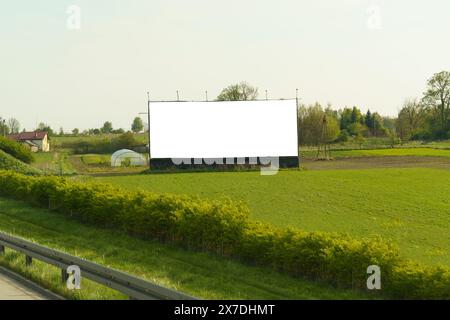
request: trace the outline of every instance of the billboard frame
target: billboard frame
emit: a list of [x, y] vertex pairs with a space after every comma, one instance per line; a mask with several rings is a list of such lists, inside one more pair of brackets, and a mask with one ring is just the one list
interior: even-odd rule
[[[150, 122], [151, 118], [150, 111], [151, 103], [164, 103], [177, 102], [181, 103], [188, 102], [209, 103], [220, 102], [225, 102], [222, 100], [214, 100], [210, 101], [206, 100], [151, 100], [150, 97], [149, 92], [147, 92], [148, 98], [148, 102], [147, 104], [148, 110], [148, 162], [149, 170], [153, 169], [151, 163], [152, 158], [151, 153], [151, 145]], [[241, 100], [232, 100], [237, 102], [260, 101], [275, 101], [296, 100], [296, 129], [297, 151], [297, 161], [295, 166], [298, 168], [300, 167], [300, 162], [301, 158], [300, 156], [299, 133], [299, 109], [298, 88], [295, 98], [279, 99], [267, 99]], [[281, 161], [284, 159], [288, 166], [292, 166], [289, 164], [292, 163], [292, 157], [280, 157]], [[163, 163], [168, 159], [160, 159], [159, 163]], [[258, 166], [261, 164], [257, 164]], [[245, 158], [248, 159], [248, 157]]]

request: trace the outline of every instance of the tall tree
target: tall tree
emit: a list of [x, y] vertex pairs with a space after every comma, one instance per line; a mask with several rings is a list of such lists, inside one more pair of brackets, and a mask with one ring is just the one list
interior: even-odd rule
[[54, 135], [54, 131], [53, 130], [49, 125], [42, 122], [40, 123], [39, 124], [37, 130], [43, 131], [47, 132], [49, 136], [53, 136]]
[[432, 108], [436, 112], [440, 128], [439, 129], [444, 132], [450, 129], [450, 72], [446, 71], [442, 71], [442, 72], [434, 74], [432, 78], [428, 80], [426, 93], [425, 91], [424, 95], [423, 102], [427, 107]]
[[2, 119], [0, 116], [0, 136], [5, 136], [9, 134], [10, 132], [10, 131], [5, 119]]
[[110, 121], [106, 121], [103, 125], [102, 129], [101, 127], [101, 132], [108, 134], [112, 132], [113, 130], [113, 126], [111, 122]]
[[374, 135], [376, 137], [383, 136], [387, 136], [388, 134], [388, 130], [384, 127], [383, 118], [376, 112], [372, 114], [372, 135]]
[[140, 117], [136, 117], [133, 122], [131, 128], [134, 133], [138, 133], [142, 131], [144, 128], [143, 122], [141, 118]]
[[[299, 110], [299, 138], [301, 144], [318, 146], [321, 144], [325, 144], [333, 142], [338, 136], [340, 132], [338, 121], [336, 119], [330, 112], [324, 111], [320, 104], [317, 103], [309, 107], [301, 106]], [[325, 124], [327, 128], [323, 128]], [[326, 135], [323, 135], [325, 131]]]
[[365, 121], [365, 124], [369, 129], [372, 134], [373, 134], [373, 127], [374, 127], [372, 114], [371, 114], [370, 110], [368, 110], [365, 116], [364, 123]]
[[361, 123], [362, 117], [362, 115], [360, 109], [356, 107], [353, 107], [351, 115], [351, 122], [354, 123]]
[[258, 95], [258, 89], [252, 86], [246, 82], [242, 82], [238, 84], [231, 85], [222, 90], [222, 91], [217, 98], [218, 101], [240, 101], [255, 100]]

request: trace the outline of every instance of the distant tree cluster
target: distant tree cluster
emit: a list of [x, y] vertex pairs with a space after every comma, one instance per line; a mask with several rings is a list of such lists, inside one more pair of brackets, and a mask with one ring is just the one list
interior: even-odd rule
[[64, 148], [71, 149], [77, 154], [86, 154], [91, 153], [108, 154], [112, 153], [120, 149], [131, 149], [142, 146], [142, 142], [138, 141], [135, 136], [132, 132], [127, 132], [119, 135], [115, 135], [111, 137], [101, 137], [98, 139], [74, 139], [74, 141], [63, 141], [61, 147]]
[[450, 139], [450, 72], [446, 71], [442, 71], [433, 75], [428, 81], [426, 90], [421, 99], [416, 98], [406, 100], [398, 115], [396, 122], [396, 130], [399, 137], [403, 140], [420, 140], [443, 139]]
[[336, 142], [345, 142], [352, 139], [360, 145], [367, 137], [388, 137], [393, 133], [394, 125], [394, 119], [384, 118], [377, 113], [371, 113], [369, 109], [364, 115], [358, 107], [335, 110], [329, 105], [325, 108], [318, 103], [308, 106], [300, 105], [299, 112], [299, 140], [302, 145], [317, 145]]
[[[348, 141], [349, 139], [361, 145], [365, 139], [371, 137], [390, 138], [393, 145], [397, 141], [443, 139], [450, 139], [450, 72], [444, 71], [434, 74], [428, 81], [426, 89], [421, 98], [407, 99], [398, 114], [397, 118], [384, 117], [377, 113], [367, 110], [364, 114], [359, 107], [347, 107], [337, 110], [333, 110], [330, 105], [323, 107], [318, 103], [308, 106], [300, 105], [298, 118], [299, 126], [298, 138], [301, 144], [308, 145], [317, 145]], [[245, 82], [241, 82], [229, 86], [223, 89], [216, 99], [218, 101], [245, 101], [257, 99], [259, 89]], [[81, 132], [78, 128], [73, 129], [71, 133], [67, 134], [60, 128], [59, 135], [74, 135], [124, 134], [125, 130], [121, 128], [115, 130], [111, 121], [106, 121], [102, 127], [88, 129]], [[6, 120], [0, 118], [0, 134], [20, 133], [20, 122], [14, 118]], [[141, 117], [135, 117], [131, 125], [131, 132], [138, 133], [146, 130]], [[57, 135], [51, 127], [44, 123], [40, 123], [37, 129], [48, 132], [50, 136]]]

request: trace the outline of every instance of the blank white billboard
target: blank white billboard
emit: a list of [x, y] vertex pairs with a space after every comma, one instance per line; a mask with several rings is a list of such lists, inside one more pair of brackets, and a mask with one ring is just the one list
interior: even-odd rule
[[260, 157], [285, 157], [298, 155], [297, 138], [297, 111], [296, 100], [270, 100], [265, 101], [183, 102], [150, 102], [150, 124], [151, 154], [152, 158], [203, 158]]

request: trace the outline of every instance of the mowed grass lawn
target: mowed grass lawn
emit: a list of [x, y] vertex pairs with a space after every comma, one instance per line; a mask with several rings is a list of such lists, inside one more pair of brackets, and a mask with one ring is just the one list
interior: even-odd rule
[[392, 169], [305, 171], [282, 171], [274, 176], [262, 176], [257, 172], [229, 172], [158, 174], [95, 178], [94, 181], [112, 183], [129, 189], [197, 195], [206, 198], [214, 198], [225, 196], [246, 202], [250, 208], [252, 217], [256, 220], [265, 221], [281, 227], [296, 227], [304, 230], [317, 231], [345, 232], [358, 237], [363, 237], [379, 235], [398, 244], [402, 255], [424, 263], [450, 265], [450, 170], [419, 168]]

